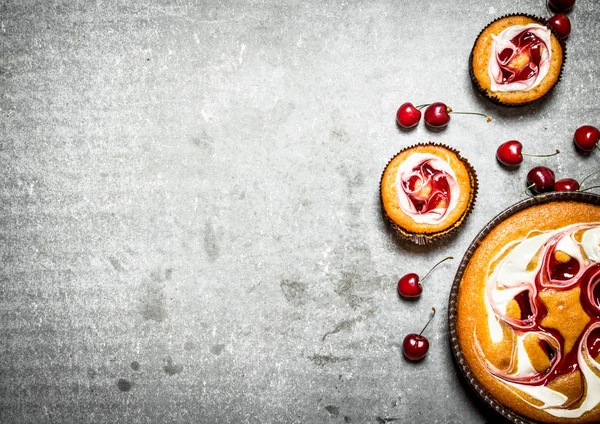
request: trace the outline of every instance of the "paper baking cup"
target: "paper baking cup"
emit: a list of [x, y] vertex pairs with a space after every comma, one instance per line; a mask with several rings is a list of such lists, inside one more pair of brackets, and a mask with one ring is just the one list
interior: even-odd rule
[[557, 201], [568, 201], [600, 205], [600, 195], [580, 192], [552, 192], [546, 194], [526, 199], [513, 205], [495, 217], [482, 229], [469, 246], [461, 261], [453, 282], [449, 298], [448, 314], [450, 342], [455, 361], [463, 376], [481, 400], [503, 417], [516, 424], [529, 424], [533, 422], [500, 403], [488, 393], [472, 372], [464, 357], [458, 342], [457, 327], [457, 309], [459, 288], [466, 268], [474, 253], [486, 236], [498, 225], [509, 217], [530, 207]]
[[[429, 142], [415, 144], [405, 148], [400, 151], [389, 160], [385, 167], [380, 180], [380, 196], [382, 213], [400, 238], [418, 245], [425, 245], [439, 242], [453, 235], [463, 224], [471, 212], [475, 202], [478, 190], [478, 181], [476, 172], [467, 159], [461, 156], [459, 151], [447, 145], [438, 143]], [[395, 157], [407, 150], [417, 147], [418, 146], [432, 146], [441, 147], [455, 154], [457, 157], [465, 166], [469, 175], [471, 190], [471, 195], [467, 206], [464, 212], [457, 221], [447, 228], [441, 231], [433, 233], [417, 233], [409, 231], [395, 223], [386, 213], [381, 194], [381, 186], [385, 172], [388, 167]]]
[[[474, 42], [469, 58], [469, 75], [473, 84], [479, 93], [493, 103], [508, 107], [518, 107], [532, 104], [545, 98], [552, 92], [554, 88], [561, 80], [563, 71], [567, 58], [567, 54], [566, 45], [563, 37], [552, 28], [547, 25], [547, 20], [538, 16], [522, 13], [514, 13], [512, 14], [504, 15], [492, 21], [481, 30]], [[561, 46], [562, 54], [562, 62], [558, 77], [555, 83], [547, 92], [537, 99], [521, 103], [507, 103], [503, 102], [494, 94], [483, 88], [474, 74], [473, 63], [473, 53], [478, 40], [487, 28], [494, 23], [500, 20], [515, 16], [521, 16], [530, 18], [543, 25], [547, 26], [558, 41]]]

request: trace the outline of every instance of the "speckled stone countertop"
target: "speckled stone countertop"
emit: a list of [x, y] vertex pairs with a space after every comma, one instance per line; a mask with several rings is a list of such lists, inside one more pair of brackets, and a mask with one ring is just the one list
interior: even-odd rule
[[[523, 108], [508, 109], [492, 105], [476, 93], [468, 77], [468, 57], [475, 37], [490, 20], [515, 11], [548, 16], [544, 1], [312, 1], [223, 1], [162, 0], [150, 2], [1, 0], [0, 15], [0, 423], [360, 423], [364, 422], [479, 423], [499, 421], [461, 383], [448, 343], [447, 298], [461, 256], [480, 229], [499, 212], [524, 198], [525, 176], [531, 165], [546, 164], [561, 177], [581, 178], [599, 168], [600, 155], [580, 156], [572, 147], [572, 133], [580, 124], [598, 125], [600, 89], [600, 2], [579, 0], [570, 15], [573, 26], [563, 78], [547, 101]], [[396, 243], [380, 214], [378, 184], [386, 162], [403, 147], [428, 140], [456, 147], [478, 171], [480, 191], [473, 213], [458, 236], [435, 248], [410, 249]], [[455, 116], [446, 130], [434, 132], [422, 126], [402, 132], [395, 123], [395, 111], [402, 102], [427, 103], [440, 100], [457, 110], [480, 111], [493, 115], [491, 124], [477, 116]], [[520, 139], [531, 152], [564, 151], [555, 158], [529, 160], [516, 171], [507, 171], [496, 164], [495, 147], [509, 139]], [[397, 297], [396, 281], [408, 271], [422, 272], [447, 254], [457, 257], [432, 273], [421, 300], [406, 303]], [[418, 364], [405, 362], [400, 347], [404, 335], [421, 329], [434, 305], [439, 313], [426, 332], [432, 346], [426, 359]]]

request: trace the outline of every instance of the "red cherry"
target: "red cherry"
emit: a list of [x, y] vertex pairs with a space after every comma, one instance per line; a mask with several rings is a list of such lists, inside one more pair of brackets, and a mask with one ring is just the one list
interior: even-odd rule
[[441, 102], [434, 102], [427, 107], [424, 115], [424, 119], [427, 124], [432, 127], [437, 127], [437, 128], [446, 126], [450, 120], [449, 113], [453, 110]]
[[426, 337], [413, 333], [406, 336], [403, 342], [403, 352], [406, 357], [412, 361], [416, 361], [421, 359], [425, 356], [427, 352], [429, 347], [429, 343]]
[[398, 292], [401, 296], [408, 297], [417, 297], [421, 295], [422, 291], [422, 287], [419, 281], [419, 276], [415, 273], [409, 273], [400, 278], [398, 282]]
[[441, 102], [434, 102], [427, 107], [425, 111], [424, 118], [427, 125], [434, 128], [440, 128], [445, 126], [449, 123], [450, 119], [450, 113], [459, 114], [463, 114], [478, 115], [486, 117], [488, 124], [492, 119], [490, 116], [485, 114], [473, 112], [455, 112], [448, 106]]
[[398, 282], [398, 292], [401, 296], [406, 297], [419, 297], [422, 292], [422, 286], [421, 284], [438, 265], [445, 261], [454, 258], [450, 256], [443, 259], [434, 265], [420, 281], [419, 276], [415, 273], [411, 273], [407, 274], [400, 278]]
[[577, 191], [580, 189], [580, 185], [578, 181], [574, 179], [570, 178], [566, 178], [558, 180], [554, 183], [554, 191]]
[[411, 333], [406, 336], [403, 341], [403, 350], [404, 356], [408, 359], [413, 361], [417, 361], [423, 358], [427, 353], [429, 347], [429, 343], [426, 337], [422, 336], [422, 334], [429, 324], [435, 315], [436, 309], [432, 308], [433, 313], [429, 320], [425, 326], [419, 334]]
[[551, 10], [560, 11], [564, 12], [569, 10], [574, 6], [575, 0], [548, 0], [548, 4]]
[[420, 120], [422, 115], [421, 111], [410, 102], [406, 102], [401, 105], [397, 112], [396, 117], [397, 122], [401, 127], [406, 128], [411, 128], [417, 125]]
[[531, 169], [527, 175], [527, 186], [532, 192], [536, 193], [540, 193], [552, 191], [554, 186], [555, 178], [554, 172], [550, 169], [544, 166], [538, 166]]
[[600, 147], [597, 145], [600, 140], [600, 130], [597, 128], [589, 125], [585, 125], [578, 128], [577, 129], [574, 134], [574, 142], [577, 147], [581, 150], [585, 152], [590, 152], [596, 147], [600, 149]]
[[516, 140], [511, 140], [501, 144], [498, 148], [496, 153], [496, 157], [499, 162], [506, 166], [516, 166], [523, 162], [522, 147], [522, 143]]
[[551, 26], [560, 36], [564, 38], [568, 37], [571, 32], [571, 24], [569, 19], [564, 13], [559, 13], [554, 15], [548, 19], [547, 24]]
[[546, 157], [553, 156], [561, 152], [557, 149], [555, 153], [544, 155], [538, 155], [534, 154], [522, 153], [522, 143], [516, 140], [510, 140], [500, 145], [497, 150], [496, 155], [497, 160], [502, 164], [506, 166], [517, 166], [523, 162], [523, 156]]

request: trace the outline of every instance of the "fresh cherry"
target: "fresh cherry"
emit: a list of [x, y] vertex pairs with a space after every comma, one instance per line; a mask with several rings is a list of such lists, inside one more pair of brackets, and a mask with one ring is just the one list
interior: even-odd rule
[[559, 11], [564, 12], [569, 11], [574, 6], [575, 0], [548, 0], [548, 4], [551, 10]]
[[445, 261], [454, 258], [450, 256], [443, 259], [434, 265], [421, 280], [416, 273], [411, 273], [407, 274], [400, 278], [398, 282], [398, 293], [402, 296], [411, 298], [420, 296], [422, 292], [422, 283], [436, 267]]
[[419, 110], [426, 105], [422, 105], [415, 107], [411, 102], [406, 102], [401, 105], [397, 112], [396, 117], [397, 122], [401, 127], [406, 128], [411, 128], [417, 125], [421, 118], [422, 112]]
[[563, 179], [557, 180], [554, 184], [554, 191], [579, 191], [580, 187], [580, 185], [578, 181], [572, 178], [565, 178]]
[[413, 333], [409, 334], [404, 338], [403, 343], [403, 350], [404, 356], [408, 359], [413, 361], [417, 361], [423, 358], [427, 353], [429, 346], [429, 342], [426, 337], [422, 336], [422, 334], [429, 324], [435, 315], [436, 310], [433, 306], [432, 309], [433, 313], [425, 326], [419, 334]]
[[557, 149], [555, 153], [544, 155], [537, 155], [533, 154], [523, 153], [522, 150], [523, 144], [516, 140], [511, 140], [501, 144], [498, 148], [496, 153], [496, 157], [498, 161], [502, 164], [506, 166], [517, 166], [523, 162], [523, 156], [546, 157], [553, 156], [561, 152]]
[[571, 24], [569, 18], [563, 13], [557, 13], [547, 20], [547, 24], [551, 26], [561, 37], [565, 38], [569, 36], [571, 32]]
[[597, 128], [589, 125], [585, 125], [578, 128], [577, 129], [574, 134], [574, 142], [577, 147], [581, 150], [585, 152], [591, 152], [596, 146], [600, 151], [600, 146], [597, 145], [600, 140], [600, 130]]
[[535, 193], [539, 193], [548, 192], [553, 190], [555, 181], [555, 177], [554, 172], [550, 169], [544, 166], [538, 166], [533, 168], [528, 172], [527, 177], [527, 185], [530, 190]]
[[424, 118], [425, 122], [429, 125], [433, 127], [442, 127], [448, 124], [450, 119], [449, 113], [453, 110], [441, 102], [436, 102], [431, 104], [426, 108]]
[[489, 123], [492, 119], [490, 116], [482, 113], [468, 112], [455, 112], [449, 107], [445, 104], [441, 102], [435, 102], [426, 107], [424, 115], [424, 119], [427, 125], [434, 128], [440, 128], [445, 126], [449, 123], [450, 119], [450, 113], [459, 114], [467, 114], [478, 115], [486, 117]]

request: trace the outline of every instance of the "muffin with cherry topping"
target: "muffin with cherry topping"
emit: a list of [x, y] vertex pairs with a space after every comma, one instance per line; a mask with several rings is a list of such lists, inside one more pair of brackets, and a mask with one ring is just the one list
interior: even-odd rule
[[467, 160], [461, 157], [458, 151], [447, 146], [433, 143], [415, 145], [402, 150], [389, 161], [381, 177], [380, 189], [383, 212], [401, 237], [417, 244], [425, 244], [430, 243], [452, 233], [461, 226], [473, 207], [478, 187], [476, 173]]
[[559, 81], [566, 55], [566, 46], [545, 23], [543, 19], [523, 14], [514, 14], [497, 19], [484, 28], [475, 41], [470, 58], [470, 72], [473, 83], [484, 96], [496, 103], [511, 106], [525, 105], [540, 99], [546, 95]]

